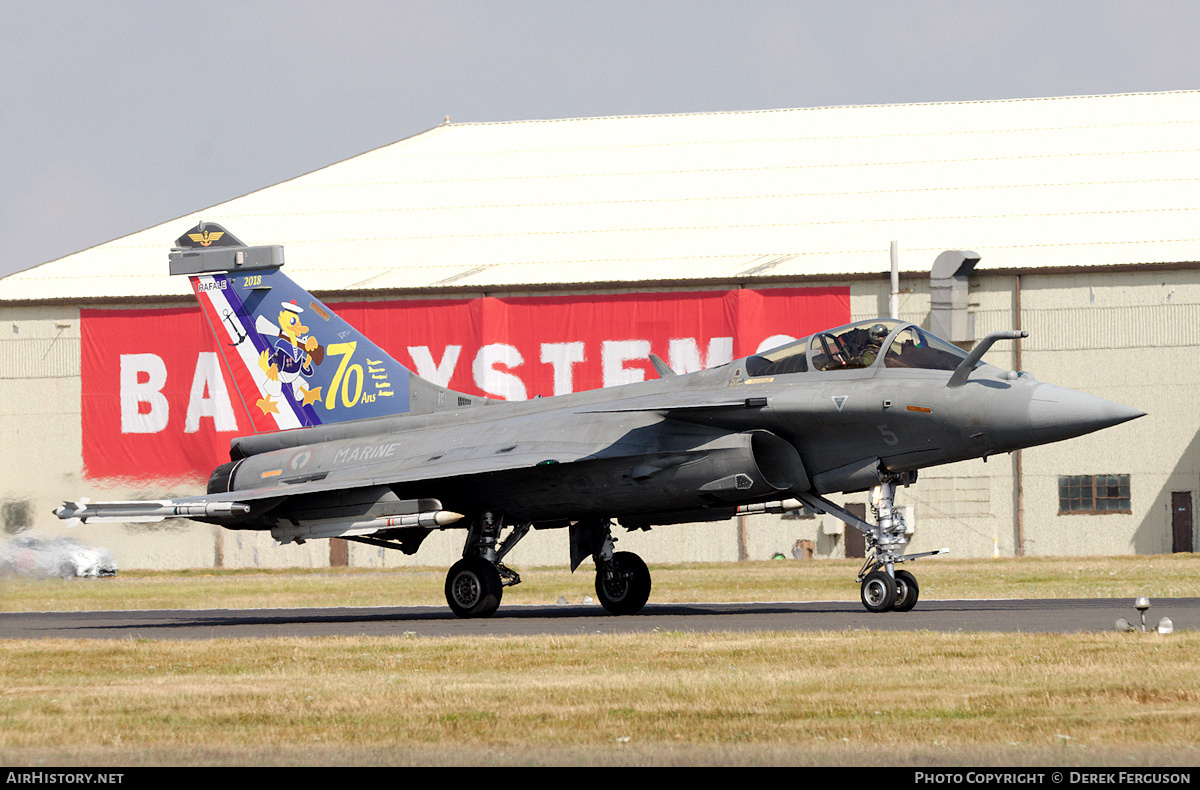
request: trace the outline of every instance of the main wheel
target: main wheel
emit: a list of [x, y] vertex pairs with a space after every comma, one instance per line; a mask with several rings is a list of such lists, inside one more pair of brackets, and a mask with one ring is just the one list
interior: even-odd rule
[[868, 611], [877, 613], [892, 610], [897, 598], [897, 585], [893, 577], [882, 571], [874, 571], [866, 576], [861, 587], [861, 601]]
[[651, 578], [647, 567], [639, 556], [630, 552], [615, 552], [610, 569], [598, 568], [596, 574], [595, 589], [602, 606], [610, 613], [620, 615], [633, 614], [641, 610], [647, 601], [651, 590]]
[[445, 589], [446, 599], [451, 609], [457, 616], [465, 618], [486, 617], [491, 616], [499, 606], [503, 590], [499, 573], [493, 564], [479, 557], [467, 557], [454, 564], [447, 574]]
[[916, 605], [919, 595], [919, 587], [913, 575], [905, 570], [895, 571], [895, 580], [897, 588], [896, 600], [892, 607], [893, 611], [904, 612], [911, 610]]

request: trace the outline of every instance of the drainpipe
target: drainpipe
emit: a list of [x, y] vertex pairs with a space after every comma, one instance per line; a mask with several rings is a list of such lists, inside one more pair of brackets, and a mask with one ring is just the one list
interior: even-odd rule
[[891, 289], [889, 301], [889, 312], [892, 319], [899, 319], [899, 278], [898, 245], [898, 241], [892, 241], [890, 245], [890, 263]]
[[[1024, 510], [1022, 450], [1018, 449], [1014, 453], [1015, 509], [1015, 523], [1016, 535], [1015, 556], [1025, 556], [1024, 524], [1023, 522]], [[1021, 282], [1021, 274], [1015, 275], [1014, 298], [1015, 329], [1022, 330]], [[1015, 342], [1014, 361], [1015, 371], [1022, 371], [1022, 340], [1018, 338]]]

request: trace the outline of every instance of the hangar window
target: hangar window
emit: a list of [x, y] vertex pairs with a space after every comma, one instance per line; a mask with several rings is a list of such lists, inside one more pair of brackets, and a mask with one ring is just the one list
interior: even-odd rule
[[1130, 477], [1127, 473], [1123, 475], [1086, 475], [1062, 476], [1058, 477], [1059, 495], [1059, 514], [1086, 514], [1131, 513]]

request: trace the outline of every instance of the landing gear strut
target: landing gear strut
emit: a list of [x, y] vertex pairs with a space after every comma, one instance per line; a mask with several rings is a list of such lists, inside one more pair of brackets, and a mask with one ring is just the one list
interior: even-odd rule
[[861, 585], [860, 595], [864, 607], [870, 612], [909, 611], [916, 605], [919, 595], [919, 587], [914, 576], [906, 570], [895, 571], [895, 564], [949, 552], [947, 549], [908, 555], [901, 553], [908, 542], [903, 516], [894, 506], [896, 483], [904, 481], [901, 477], [880, 472], [880, 485], [871, 492], [871, 504], [876, 516], [876, 524], [870, 524], [820, 496], [812, 494], [800, 494], [798, 498], [815, 510], [832, 515], [864, 533], [867, 545], [867, 558], [856, 579]]

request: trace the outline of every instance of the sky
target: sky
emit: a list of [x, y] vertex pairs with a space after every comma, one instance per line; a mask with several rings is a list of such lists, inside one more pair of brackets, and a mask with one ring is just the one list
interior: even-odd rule
[[1193, 40], [1200, 27], [1200, 2], [1178, 1], [1026, 0], [683, 0], [420, 0], [269, 1], [0, 0], [0, 277], [209, 207], [419, 133], [444, 121], [471, 122], [995, 99], [1200, 89], [1200, 63]]

